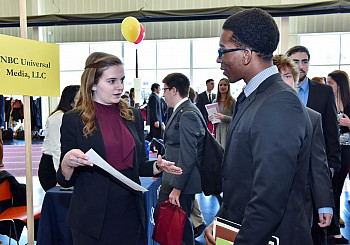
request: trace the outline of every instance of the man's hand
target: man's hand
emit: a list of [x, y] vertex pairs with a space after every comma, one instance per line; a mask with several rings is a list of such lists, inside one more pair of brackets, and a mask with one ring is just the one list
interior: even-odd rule
[[171, 204], [176, 205], [179, 207], [181, 207], [179, 199], [179, 197], [181, 193], [181, 191], [174, 188], [170, 194], [169, 196], [169, 200]]
[[213, 223], [212, 223], [205, 229], [204, 233], [205, 231], [204, 237], [206, 241], [206, 244], [209, 245], [214, 245], [216, 244], [215, 240], [213, 236]]
[[[162, 159], [162, 158], [159, 154], [158, 156], [158, 166], [161, 170], [171, 174], [177, 175], [181, 175], [182, 173], [182, 169], [176, 166], [174, 162], [172, 162]], [[155, 172], [154, 170], [154, 174], [158, 174], [160, 172]], [[155, 165], [154, 168], [155, 169], [156, 169]]]
[[159, 128], [159, 121], [155, 121], [157, 122], [154, 122], [154, 127]]
[[326, 213], [320, 213], [319, 216], [319, 221], [321, 221], [317, 224], [321, 227], [326, 227], [330, 226], [332, 218], [332, 214]]

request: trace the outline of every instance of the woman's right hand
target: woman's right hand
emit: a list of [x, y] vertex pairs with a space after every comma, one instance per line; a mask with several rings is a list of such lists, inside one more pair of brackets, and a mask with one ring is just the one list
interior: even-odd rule
[[66, 180], [70, 179], [73, 173], [75, 167], [84, 166], [93, 166], [93, 162], [88, 161], [88, 156], [87, 156], [79, 149], [73, 149], [69, 151], [68, 151], [63, 158], [61, 165], [62, 174], [64, 175]]
[[214, 119], [214, 115], [209, 115], [208, 118], [210, 122], [211, 120], [211, 123]]

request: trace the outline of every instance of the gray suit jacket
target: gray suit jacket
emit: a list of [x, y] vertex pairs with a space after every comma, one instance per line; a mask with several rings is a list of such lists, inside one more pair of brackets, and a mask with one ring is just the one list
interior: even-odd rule
[[[166, 126], [164, 138], [165, 152], [164, 159], [175, 162], [178, 167], [182, 168], [184, 174], [180, 175], [174, 175], [166, 173], [163, 173], [162, 186], [162, 190], [169, 194], [173, 188], [180, 190], [185, 194], [193, 194], [202, 192], [201, 185], [200, 174], [196, 164], [201, 158], [203, 152], [205, 129], [198, 113], [200, 113], [196, 107], [188, 100], [180, 105], [173, 113]], [[193, 111], [180, 112], [183, 108], [189, 108]], [[181, 115], [179, 123], [177, 123], [178, 116]]]
[[312, 239], [304, 204], [311, 145], [312, 129], [309, 117], [304, 106], [293, 89], [282, 81], [280, 74], [274, 74], [261, 83], [257, 89], [245, 99], [237, 113], [231, 121], [227, 134], [227, 139], [222, 169], [224, 201], [217, 215], [242, 225], [235, 241], [235, 245], [267, 244], [271, 236], [274, 235], [280, 238], [280, 244], [286, 245], [305, 244], [312, 244]]
[[317, 209], [324, 207], [334, 207], [333, 190], [328, 166], [327, 157], [325, 150], [325, 143], [323, 134], [322, 129], [321, 114], [309, 108], [307, 108], [313, 130], [311, 149], [310, 155], [309, 176], [309, 183], [306, 190], [306, 201], [305, 206], [308, 217], [311, 225], [312, 225], [312, 219], [313, 201], [316, 208]]

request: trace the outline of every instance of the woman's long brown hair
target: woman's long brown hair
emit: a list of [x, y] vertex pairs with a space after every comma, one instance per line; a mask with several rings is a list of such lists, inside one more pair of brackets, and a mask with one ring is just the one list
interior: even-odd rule
[[[121, 61], [118, 57], [105, 53], [99, 52], [95, 52], [90, 54], [85, 63], [85, 69], [82, 75], [81, 80], [81, 85], [79, 97], [76, 108], [78, 110], [80, 110], [80, 114], [82, 121], [84, 125], [83, 133], [86, 138], [91, 135], [96, 128], [95, 122], [96, 112], [95, 105], [93, 99], [93, 94], [92, 87], [98, 83], [104, 71], [109, 67], [117, 65], [123, 65]], [[121, 117], [127, 120], [135, 121], [133, 112], [123, 100], [120, 100], [117, 106], [120, 112]]]
[[234, 99], [231, 94], [230, 88], [230, 84], [227, 78], [222, 78], [219, 82], [218, 87], [217, 98], [216, 100], [220, 106], [222, 96], [219, 88], [220, 87], [220, 83], [221, 81], [225, 81], [226, 82], [228, 86], [228, 90], [226, 96], [226, 98], [224, 102], [223, 109], [230, 106], [230, 104], [233, 99], [234, 102]]

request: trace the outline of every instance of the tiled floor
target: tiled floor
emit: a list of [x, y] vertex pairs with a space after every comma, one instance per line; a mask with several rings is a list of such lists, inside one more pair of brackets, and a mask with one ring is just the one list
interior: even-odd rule
[[[209, 225], [212, 221], [216, 213], [219, 208], [219, 204], [217, 198], [213, 196], [206, 197], [202, 194], [198, 194], [197, 196], [201, 210], [204, 216], [206, 223]], [[341, 216], [346, 224], [345, 228], [341, 229], [342, 234], [349, 239], [350, 237], [350, 205], [348, 201], [350, 198], [350, 182], [347, 178], [341, 199]], [[45, 192], [43, 191], [41, 187], [37, 176], [33, 176], [33, 199], [34, 205], [42, 203]], [[27, 230], [24, 228], [19, 245], [23, 245], [27, 243]], [[196, 244], [205, 244], [204, 233], [196, 239]], [[0, 241], [2, 241], [4, 245], [8, 245], [8, 237], [6, 236], [0, 235]], [[5, 142], [8, 144], [11, 143], [14, 145], [22, 145], [25, 143], [22, 141], [13, 141], [9, 142]], [[16, 176], [20, 183], [25, 183], [25, 176]], [[32, 144], [42, 144], [42, 141], [37, 141]], [[16, 244], [15, 240], [12, 240], [11, 244]]]

